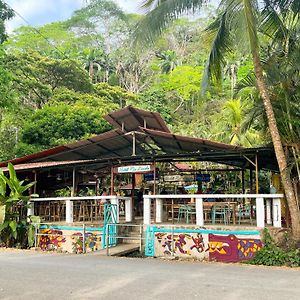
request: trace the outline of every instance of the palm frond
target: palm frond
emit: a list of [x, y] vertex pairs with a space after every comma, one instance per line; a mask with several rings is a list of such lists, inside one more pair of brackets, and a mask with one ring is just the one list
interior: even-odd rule
[[149, 10], [147, 14], [139, 23], [133, 33], [133, 43], [142, 47], [146, 47], [152, 44], [159, 35], [165, 30], [167, 26], [184, 13], [192, 12], [193, 13], [197, 10], [201, 8], [208, 0], [150, 0], [142, 2], [142, 8]]
[[235, 95], [234, 93], [235, 97], [242, 89], [252, 87], [256, 87], [256, 80], [255, 75], [253, 71], [250, 71], [245, 77], [238, 82], [235, 88]]
[[283, 22], [282, 17], [274, 7], [270, 5], [267, 5], [262, 11], [261, 15], [262, 19], [261, 24], [259, 29], [262, 33], [272, 37], [279, 35], [283, 36], [282, 37], [286, 36], [287, 32], [287, 30], [284, 23]]
[[226, 61], [225, 60], [225, 56], [227, 52], [231, 51], [232, 47], [231, 46], [232, 42], [230, 33], [226, 23], [227, 12], [225, 11], [217, 17], [215, 21], [209, 25], [206, 29], [206, 31], [209, 35], [214, 36], [208, 60], [206, 64], [205, 72], [204, 72], [202, 80], [202, 94], [204, 94], [207, 89], [208, 83], [210, 79], [217, 81], [215, 82], [220, 82], [222, 77], [222, 70], [225, 65]]

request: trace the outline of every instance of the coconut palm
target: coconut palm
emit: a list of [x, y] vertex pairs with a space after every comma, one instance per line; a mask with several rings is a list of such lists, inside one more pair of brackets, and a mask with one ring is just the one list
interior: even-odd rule
[[165, 74], [168, 74], [176, 68], [176, 66], [180, 65], [180, 61], [178, 59], [176, 52], [173, 50], [166, 50], [168, 51], [156, 52], [155, 54], [156, 56], [160, 61], [159, 65], [161, 69], [161, 72]]
[[261, 139], [260, 132], [256, 130], [246, 122], [247, 118], [245, 118], [246, 113], [247, 115], [248, 107], [240, 99], [233, 99], [226, 101], [221, 111], [217, 121], [211, 129], [214, 138], [223, 142], [235, 145], [250, 147], [257, 146], [261, 143]]
[[[222, 77], [222, 72], [225, 62], [225, 54], [232, 51], [233, 44], [243, 43], [247, 43], [252, 55], [257, 85], [264, 107], [266, 113], [269, 131], [271, 136], [280, 172], [282, 183], [291, 215], [292, 223], [292, 230], [295, 238], [300, 240], [300, 213], [292, 183], [291, 178], [286, 159], [272, 104], [266, 83], [260, 57], [260, 49], [258, 35], [258, 29], [261, 24], [270, 31], [267, 32], [271, 38], [275, 38], [279, 36], [285, 36], [285, 31], [277, 17], [279, 11], [282, 16], [293, 14], [293, 19], [298, 21], [300, 10], [299, 0], [266, 0], [262, 1], [254, 0], [221, 0], [218, 10], [218, 16], [213, 23], [209, 26], [207, 30], [213, 36], [211, 49], [203, 82], [203, 87], [207, 86], [208, 79], [220, 80]], [[145, 0], [142, 5], [147, 14], [137, 27], [136, 32], [137, 41], [148, 44], [152, 42], [169, 24], [183, 13], [190, 12], [195, 12], [203, 7], [209, 1], [201, 0]]]

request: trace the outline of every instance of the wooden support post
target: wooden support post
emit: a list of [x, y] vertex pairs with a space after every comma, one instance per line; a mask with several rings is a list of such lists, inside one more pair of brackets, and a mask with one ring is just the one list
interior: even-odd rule
[[250, 172], [250, 193], [253, 193], [253, 171], [251, 167]]
[[244, 195], [245, 191], [245, 171], [246, 170], [242, 169], [241, 173], [242, 177], [241, 175], [242, 179], [241, 177], [242, 181], [242, 192]]
[[[34, 215], [34, 202], [30, 201], [28, 202], [27, 215], [27, 216], [31, 216]], [[33, 188], [33, 194], [36, 194], [37, 176], [37, 171], [35, 170], [33, 171], [34, 177], [34, 183], [35, 181]], [[31, 188], [29, 192], [29, 193], [31, 197], [31, 190], [32, 192]]]
[[131, 196], [132, 200], [131, 198], [132, 204], [132, 214], [134, 220], [135, 214], [134, 200], [134, 196], [135, 182], [135, 173], [132, 173], [132, 187]]
[[95, 195], [98, 196], [99, 194], [99, 179], [100, 178], [96, 177], [95, 188]]
[[35, 181], [33, 188], [33, 193], [36, 194], [37, 190], [37, 171], [35, 171], [37, 170], [33, 171], [34, 175], [34, 183]]
[[[153, 194], [156, 195], [156, 162], [154, 159], [154, 166], [153, 164], [154, 170], [154, 183], [153, 190], [154, 188]], [[154, 199], [154, 223], [156, 223], [156, 199]], [[150, 207], [150, 217], [151, 215], [151, 205]]]
[[111, 188], [110, 195], [113, 195], [114, 189], [114, 169], [112, 165], [111, 168]]
[[132, 156], [136, 156], [136, 135], [134, 131], [132, 134], [133, 141], [132, 148]]
[[71, 196], [74, 197], [76, 196], [76, 169], [77, 168], [73, 167], [72, 176], [72, 187]]
[[154, 167], [153, 165], [154, 169], [154, 177], [153, 175], [154, 183], [153, 190], [153, 194], [156, 195], [156, 161], [154, 161]]
[[255, 159], [255, 163], [256, 179], [256, 194], [260, 193], [259, 192], [259, 179], [258, 175], [259, 176], [258, 161], [258, 157], [256, 154]]

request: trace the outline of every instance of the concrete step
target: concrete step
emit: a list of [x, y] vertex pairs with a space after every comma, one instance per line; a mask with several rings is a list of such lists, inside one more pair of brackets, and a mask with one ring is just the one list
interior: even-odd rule
[[[138, 246], [135, 244], [131, 244], [125, 243], [127, 244], [120, 244], [116, 246], [109, 248], [109, 256], [122, 256], [133, 252], [139, 250], [139, 246]], [[93, 253], [96, 255], [105, 256], [107, 255], [107, 249], [103, 249], [101, 250]]]

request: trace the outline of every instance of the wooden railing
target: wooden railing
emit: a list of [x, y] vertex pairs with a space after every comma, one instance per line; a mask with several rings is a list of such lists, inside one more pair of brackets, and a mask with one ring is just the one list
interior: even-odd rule
[[[125, 222], [132, 222], [132, 199], [129, 197], [123, 197], [114, 195], [112, 196], [95, 196], [73, 197], [59, 197], [37, 198], [32, 198], [29, 206], [27, 214], [32, 216], [34, 213], [34, 203], [38, 202], [42, 202], [61, 201], [65, 202], [66, 207], [66, 211], [65, 218], [66, 223], [73, 223], [74, 219], [74, 201], [89, 201], [96, 200], [100, 202], [103, 200], [107, 201], [108, 199], [111, 204], [114, 204], [118, 206], [117, 212], [119, 212], [119, 205], [120, 201], [124, 199], [125, 205]], [[119, 213], [117, 215], [117, 222], [119, 222]]]

